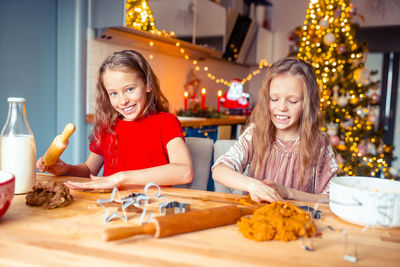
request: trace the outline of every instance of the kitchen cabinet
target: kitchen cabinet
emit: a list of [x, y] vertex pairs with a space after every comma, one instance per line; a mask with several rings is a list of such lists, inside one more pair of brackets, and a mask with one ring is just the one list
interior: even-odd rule
[[[179, 39], [208, 47], [212, 47], [221, 52], [223, 51], [225, 42], [226, 24], [226, 8], [209, 0], [153, 0], [148, 2], [152, 13], [155, 19], [155, 23], [158, 30], [169, 32], [173, 31], [177, 37]], [[126, 7], [126, 0], [92, 0], [92, 14], [91, 18], [92, 28], [97, 29], [112, 27], [124, 27], [128, 26], [125, 19]]]
[[199, 60], [205, 58], [222, 59], [222, 52], [212, 49], [196, 45], [174, 38], [155, 34], [145, 31], [143, 31], [128, 27], [117, 26], [104, 29], [101, 33], [97, 35], [96, 39], [106, 42], [111, 43], [134, 47], [136, 49], [140, 49], [179, 57], [183, 57], [182, 49], [184, 50], [184, 54], [189, 56], [190, 58]]

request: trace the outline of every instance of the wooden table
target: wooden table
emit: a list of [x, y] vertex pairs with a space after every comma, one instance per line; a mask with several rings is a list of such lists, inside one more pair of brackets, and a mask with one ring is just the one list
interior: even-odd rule
[[[400, 266], [400, 229], [368, 229], [364, 232], [362, 227], [342, 221], [330, 211], [328, 205], [319, 205], [322, 212], [322, 219], [315, 222], [318, 229], [328, 225], [332, 226], [337, 231], [324, 230], [321, 237], [313, 239], [315, 251], [310, 252], [302, 249], [302, 239], [290, 242], [273, 241], [257, 242], [243, 238], [236, 225], [231, 225], [158, 239], [144, 235], [113, 242], [106, 242], [101, 239], [102, 230], [111, 227], [137, 224], [140, 213], [128, 213], [128, 222], [117, 219], [104, 223], [105, 208], [96, 205], [96, 199], [109, 198], [109, 193], [98, 194], [73, 191], [74, 201], [70, 206], [46, 211], [40, 207], [30, 207], [25, 204], [25, 195], [15, 195], [8, 212], [0, 219], [0, 266], [132, 266], [136, 265], [169, 266], [252, 266], [256, 265], [271, 266], [308, 266], [312, 265], [327, 266]], [[243, 196], [193, 190], [170, 188], [163, 188], [162, 193], [170, 199], [192, 204], [192, 209], [200, 209], [232, 204], [230, 202]], [[344, 236], [340, 233], [341, 228], [349, 232], [349, 244], [353, 245], [357, 238], [358, 263], [352, 263], [343, 259], [344, 245]], [[82, 179], [73, 177], [55, 178], [47, 175], [37, 174], [37, 180], [55, 179], [60, 181], [68, 179], [78, 181]], [[130, 191], [121, 191], [122, 196], [127, 196]]]

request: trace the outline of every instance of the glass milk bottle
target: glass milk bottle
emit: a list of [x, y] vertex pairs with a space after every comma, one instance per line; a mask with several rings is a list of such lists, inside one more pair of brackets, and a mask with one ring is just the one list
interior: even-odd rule
[[19, 98], [11, 97], [8, 98], [9, 108], [7, 119], [0, 136], [0, 149], [1, 153], [0, 160], [0, 169], [8, 171], [15, 175], [15, 194], [23, 194], [31, 191], [32, 187], [35, 183], [36, 173], [36, 146], [33, 134], [26, 117], [25, 106], [26, 98]]

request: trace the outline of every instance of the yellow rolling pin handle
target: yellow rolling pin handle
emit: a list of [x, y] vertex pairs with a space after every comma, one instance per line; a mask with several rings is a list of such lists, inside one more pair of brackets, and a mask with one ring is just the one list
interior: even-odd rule
[[67, 147], [69, 143], [69, 141], [68, 140], [75, 130], [75, 125], [72, 123], [68, 123], [65, 127], [61, 135], [56, 136], [44, 155], [43, 157], [44, 163], [44, 164], [46, 168], [53, 165], [57, 162], [58, 159]]

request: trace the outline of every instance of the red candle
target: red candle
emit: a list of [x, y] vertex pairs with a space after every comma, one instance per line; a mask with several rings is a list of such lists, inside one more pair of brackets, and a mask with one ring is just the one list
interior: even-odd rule
[[201, 93], [202, 96], [201, 101], [201, 107], [203, 111], [205, 108], [205, 103], [206, 89], [204, 88], [202, 88]]
[[184, 94], [184, 110], [186, 111], [187, 110], [188, 100], [188, 95], [189, 95], [187, 91], [185, 91]]
[[220, 100], [222, 96], [222, 90], [218, 90], [217, 97], [217, 112], [220, 112]]

